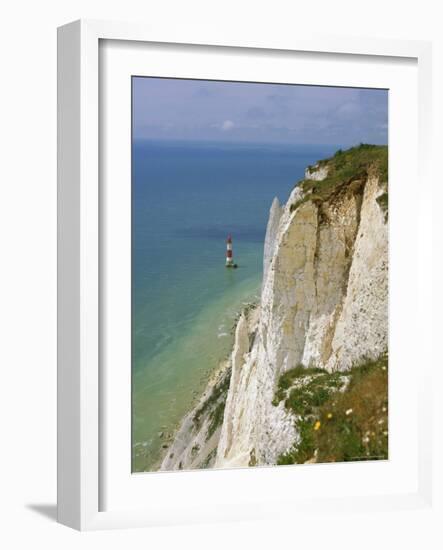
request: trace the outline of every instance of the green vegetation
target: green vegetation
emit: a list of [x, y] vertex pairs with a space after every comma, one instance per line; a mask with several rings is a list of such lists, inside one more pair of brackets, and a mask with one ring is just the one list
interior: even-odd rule
[[387, 218], [388, 214], [388, 192], [386, 191], [379, 195], [376, 200], [378, 204], [385, 214], [385, 218]]
[[201, 445], [197, 444], [193, 446], [191, 450], [191, 456], [195, 456], [199, 451], [200, 450], [200, 446]]
[[222, 424], [224, 413], [227, 395], [230, 383], [231, 373], [231, 369], [229, 368], [223, 373], [218, 381], [214, 386], [211, 392], [207, 398], [197, 410], [193, 417], [193, 421], [196, 428], [200, 429], [203, 417], [209, 418], [209, 424], [206, 436], [206, 442], [210, 439], [217, 429]]
[[320, 204], [324, 200], [322, 196], [314, 193], [309, 193], [294, 203], [290, 205], [290, 212], [292, 212], [297, 209], [300, 205], [308, 201], [312, 201], [316, 204]]
[[211, 412], [209, 418], [210, 422], [206, 436], [206, 440], [209, 440], [223, 421], [226, 400], [222, 400]]
[[[224, 404], [225, 403], [230, 383], [231, 373], [231, 369], [228, 369], [223, 375], [221, 379], [214, 387], [211, 393], [201, 406], [195, 413], [193, 419], [194, 424], [198, 427], [200, 426], [201, 418], [208, 412], [212, 409], [217, 409], [218, 401], [222, 400]], [[211, 410], [211, 418], [215, 411], [215, 410]]]
[[215, 459], [217, 450], [216, 446], [206, 457], [203, 462], [199, 465], [199, 469], [205, 469], [210, 467]]
[[[368, 361], [343, 373], [330, 373], [324, 372], [308, 375], [302, 373], [299, 366], [281, 377], [276, 394], [276, 401], [281, 401], [280, 397], [284, 391], [285, 406], [297, 416], [296, 425], [300, 438], [290, 451], [280, 456], [277, 463], [282, 464], [304, 463], [309, 460], [317, 462], [330, 462], [387, 459], [388, 455], [388, 356], [384, 355], [375, 361]], [[288, 386], [282, 390], [280, 386], [283, 378], [283, 386]]]
[[299, 181], [299, 185], [305, 193], [304, 197], [289, 207], [294, 210], [304, 202], [311, 200], [318, 203], [328, 200], [334, 195], [345, 189], [358, 190], [359, 186], [364, 182], [369, 174], [375, 174], [379, 176], [382, 183], [388, 183], [388, 146], [361, 144], [345, 151], [338, 150], [332, 158], [317, 162], [318, 167], [328, 166], [328, 175], [324, 180], [318, 181], [307, 179]]
[[252, 449], [251, 453], [250, 451], [250, 459], [248, 465], [249, 467], [253, 467], [257, 465], [258, 463], [255, 452], [255, 449]]
[[311, 415], [329, 399], [333, 393], [342, 388], [345, 384], [343, 375], [337, 372], [331, 374], [323, 371], [323, 373], [312, 377], [306, 384], [302, 384], [298, 387], [291, 389], [285, 403], [286, 408], [290, 409], [295, 415]]
[[301, 380], [305, 379], [309, 376], [315, 374], [323, 373], [326, 372], [322, 369], [316, 368], [307, 368], [302, 365], [298, 365], [298, 366], [282, 374], [279, 380], [275, 396], [273, 402], [274, 405], [278, 405], [279, 402], [283, 400], [286, 395], [287, 390], [293, 386], [297, 380]]
[[278, 458], [277, 463], [279, 465], [286, 465], [299, 463], [301, 464], [306, 462], [314, 456], [316, 447], [315, 444], [315, 438], [314, 425], [312, 421], [301, 417], [296, 423], [297, 428], [300, 438], [298, 442], [289, 452], [282, 455]]

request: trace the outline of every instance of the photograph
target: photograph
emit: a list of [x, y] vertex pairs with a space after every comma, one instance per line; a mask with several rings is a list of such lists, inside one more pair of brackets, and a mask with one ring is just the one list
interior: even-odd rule
[[131, 199], [131, 373], [132, 473], [385, 460], [389, 459], [388, 384], [389, 330], [388, 89], [132, 76]]

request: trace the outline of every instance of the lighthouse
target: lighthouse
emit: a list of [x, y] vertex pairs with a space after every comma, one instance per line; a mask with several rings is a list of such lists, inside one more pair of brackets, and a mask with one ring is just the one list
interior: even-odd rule
[[229, 268], [237, 268], [237, 264], [234, 264], [233, 259], [232, 243], [232, 239], [231, 235], [228, 235], [226, 242], [226, 267]]

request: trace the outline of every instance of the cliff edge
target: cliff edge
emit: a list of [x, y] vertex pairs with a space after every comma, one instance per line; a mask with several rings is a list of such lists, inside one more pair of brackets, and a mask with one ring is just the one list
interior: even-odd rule
[[[387, 147], [362, 145], [334, 155], [307, 169], [303, 180], [297, 184], [283, 208], [275, 199], [271, 208], [264, 248], [264, 273], [260, 304], [255, 311], [241, 316], [236, 327], [234, 348], [226, 371], [223, 415], [214, 438], [210, 466], [224, 468], [318, 460], [318, 443], [312, 442], [321, 425], [322, 405], [326, 402], [337, 418], [348, 400], [353, 399], [354, 406], [346, 409], [348, 415], [358, 408], [358, 393], [371, 384], [379, 389], [373, 404], [377, 426], [387, 422], [388, 277], [388, 190]], [[385, 429], [376, 434], [371, 427], [362, 434], [359, 426], [359, 441], [346, 456], [351, 460], [353, 453], [384, 458], [387, 451], [387, 433]], [[181, 467], [192, 467], [196, 460], [201, 466], [205, 460], [196, 450], [193, 460], [183, 461], [183, 453], [173, 454], [181, 457]], [[177, 468], [177, 460], [165, 460], [161, 469]], [[330, 402], [333, 394], [338, 394], [344, 403]], [[339, 459], [346, 450], [330, 455], [329, 460]]]

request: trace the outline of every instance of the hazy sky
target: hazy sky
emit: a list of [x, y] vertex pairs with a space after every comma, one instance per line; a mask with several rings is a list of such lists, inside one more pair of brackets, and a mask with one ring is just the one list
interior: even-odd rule
[[388, 92], [384, 90], [226, 82], [134, 77], [133, 82], [133, 129], [135, 138], [240, 142], [330, 144], [345, 147], [360, 143], [386, 144], [388, 137]]

